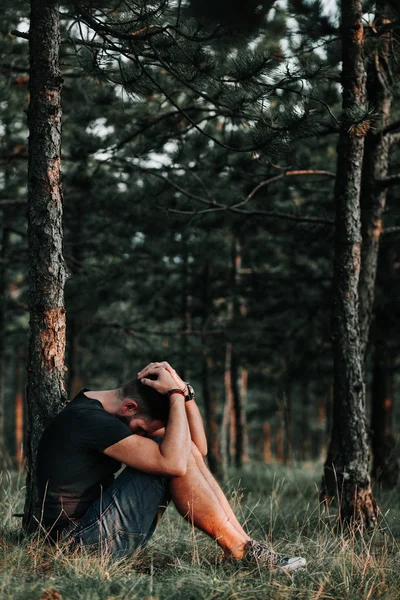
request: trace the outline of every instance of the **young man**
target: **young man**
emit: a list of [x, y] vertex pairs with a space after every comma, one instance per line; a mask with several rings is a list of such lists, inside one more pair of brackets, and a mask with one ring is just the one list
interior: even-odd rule
[[[204, 458], [207, 452], [207, 443], [202, 421], [191, 386], [185, 383], [166, 361], [148, 365], [138, 373], [136, 381], [129, 382], [118, 389], [101, 391], [82, 390], [54, 419], [44, 433], [39, 446], [37, 467], [39, 489], [42, 502], [42, 526], [52, 540], [65, 539], [74, 545], [82, 545], [118, 556], [127, 555], [147, 542], [155, 528], [158, 516], [171, 498], [182, 517], [217, 541], [226, 557], [262, 563], [269, 567], [293, 571], [307, 563], [302, 557], [289, 558], [276, 555], [267, 544], [253, 540], [243, 530], [221, 489], [205, 465]], [[120, 475], [113, 479], [122, 464], [127, 465]]]

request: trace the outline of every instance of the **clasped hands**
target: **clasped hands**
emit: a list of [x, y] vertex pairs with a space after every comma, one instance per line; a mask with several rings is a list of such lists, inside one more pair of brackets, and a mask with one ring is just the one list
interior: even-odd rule
[[[187, 388], [186, 384], [168, 362], [162, 361], [164, 362], [155, 362], [151, 363], [145, 367], [137, 374], [137, 378], [145, 385], [154, 389], [161, 394], [165, 394], [172, 389], [180, 389], [186, 393], [187, 393]], [[149, 379], [151, 375], [156, 376], [156, 379]]]

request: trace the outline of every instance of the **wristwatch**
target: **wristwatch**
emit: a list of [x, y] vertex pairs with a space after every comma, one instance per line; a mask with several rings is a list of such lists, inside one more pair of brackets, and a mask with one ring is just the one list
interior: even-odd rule
[[190, 383], [186, 382], [187, 391], [187, 395], [185, 397], [185, 402], [192, 400], [195, 400], [195, 393], [193, 388]]

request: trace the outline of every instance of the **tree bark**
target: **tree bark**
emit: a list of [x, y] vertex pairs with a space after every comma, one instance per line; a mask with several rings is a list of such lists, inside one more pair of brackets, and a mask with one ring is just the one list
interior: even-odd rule
[[[369, 130], [366, 136], [363, 161], [361, 192], [362, 250], [361, 255], [361, 267], [359, 285], [359, 312], [361, 351], [364, 362], [365, 360], [374, 301], [376, 276], [380, 238], [382, 231], [382, 217], [386, 202], [387, 188], [379, 186], [378, 181], [386, 177], [388, 169], [390, 142], [390, 135], [382, 135], [382, 131], [389, 122], [392, 100], [392, 85], [389, 69], [389, 61], [391, 38], [391, 33], [387, 31], [379, 39], [373, 52], [368, 61], [367, 70], [367, 98], [369, 104], [376, 114], [374, 128]], [[374, 23], [378, 31], [381, 26], [390, 21], [379, 14], [384, 8], [386, 2], [377, 2], [377, 12]]]
[[233, 399], [231, 379], [231, 359], [232, 349], [231, 344], [227, 341], [225, 352], [225, 367], [224, 378], [225, 400], [221, 428], [221, 433], [220, 437], [221, 441], [221, 462], [224, 476], [226, 475], [228, 466], [230, 465], [231, 454], [230, 445], [230, 439], [232, 435], [231, 419], [233, 411]]
[[343, 114], [337, 150], [337, 171], [335, 187], [336, 220], [335, 225], [335, 252], [333, 282], [332, 344], [334, 363], [334, 395], [333, 422], [330, 444], [324, 470], [324, 478], [321, 493], [323, 498], [339, 498], [339, 519], [341, 523], [370, 525], [376, 522], [377, 508], [372, 492], [369, 473], [369, 452], [365, 408], [365, 391], [360, 340], [358, 304], [358, 289], [361, 253], [360, 190], [364, 140], [368, 124], [366, 118], [355, 121], [355, 115], [365, 106], [364, 41], [361, 0], [341, 0]]
[[[232, 421], [235, 425], [234, 438], [232, 446], [235, 460], [235, 466], [239, 468], [248, 461], [247, 423], [246, 414], [245, 396], [242, 384], [242, 368], [240, 364], [239, 356], [236, 348], [236, 344], [232, 344], [231, 361], [230, 360], [231, 372], [231, 383], [233, 398], [233, 410]], [[240, 298], [241, 258], [241, 251], [240, 244], [235, 233], [232, 239], [232, 251], [231, 255], [232, 261], [232, 323], [239, 323], [241, 318], [245, 313], [245, 307]]]
[[27, 378], [28, 437], [27, 452], [28, 469], [26, 486], [27, 493], [23, 523], [24, 529], [30, 531], [36, 527], [35, 514], [37, 507], [36, 471], [35, 462], [38, 445], [43, 430], [50, 420], [65, 404], [67, 399], [64, 381], [65, 328], [64, 287], [66, 276], [62, 247], [63, 236], [62, 225], [63, 200], [61, 182], [61, 88], [62, 80], [59, 67], [60, 30], [58, 4], [57, 0], [31, 0], [29, 47], [30, 53], [30, 104], [28, 114], [29, 136], [28, 183], [28, 236], [30, 263], [29, 281], [30, 331]]
[[372, 403], [371, 418], [373, 462], [372, 477], [383, 486], [389, 488], [395, 487], [399, 479], [400, 469], [399, 460], [396, 453], [396, 442], [393, 433], [393, 417], [394, 401], [393, 369], [394, 365], [392, 352], [386, 340], [382, 338], [381, 342], [376, 342], [373, 360]]
[[[216, 396], [212, 386], [210, 372], [212, 363], [212, 359], [210, 355], [207, 336], [204, 334], [202, 337], [202, 393], [205, 412], [205, 426], [207, 434], [208, 448], [208, 452], [207, 457], [210, 470], [218, 477], [222, 476], [221, 467], [221, 459], [218, 432]], [[209, 263], [206, 262], [203, 273], [203, 308], [202, 325], [203, 331], [207, 331], [211, 309], [211, 289], [210, 280], [211, 276]]]
[[[10, 218], [8, 214], [10, 207], [4, 206], [2, 211], [1, 228], [0, 269], [0, 468], [6, 467], [7, 463], [4, 429], [4, 405], [5, 399], [4, 395], [5, 389], [6, 357], [6, 334], [7, 312], [7, 258], [10, 242], [10, 237], [9, 224]], [[10, 172], [8, 163], [6, 159], [4, 170], [4, 193], [10, 194]], [[5, 127], [5, 141], [6, 155], [10, 150], [10, 129], [8, 123]]]

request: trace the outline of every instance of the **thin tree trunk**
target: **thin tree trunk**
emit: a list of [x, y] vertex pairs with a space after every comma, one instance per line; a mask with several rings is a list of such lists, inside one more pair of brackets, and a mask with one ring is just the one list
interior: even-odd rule
[[[0, 468], [4, 468], [7, 463], [4, 439], [4, 417], [6, 358], [6, 334], [7, 312], [7, 258], [10, 240], [10, 232], [8, 226], [9, 219], [8, 212], [9, 208], [4, 207], [2, 211], [1, 228], [0, 269]], [[6, 160], [4, 171], [4, 193], [10, 194], [10, 177], [9, 166]], [[5, 139], [6, 155], [10, 150], [10, 134], [9, 125], [5, 126]]]
[[6, 292], [7, 285], [6, 283], [7, 257], [9, 242], [9, 231], [7, 227], [7, 219], [6, 215], [7, 209], [5, 206], [3, 213], [1, 237], [0, 260], [0, 470], [6, 466], [6, 453], [4, 439], [4, 401], [6, 362], [6, 344], [5, 340], [7, 316], [6, 315], [6, 305], [7, 301]]
[[285, 432], [284, 455], [284, 460], [285, 464], [289, 464], [291, 457], [291, 451], [292, 447], [291, 438], [291, 424], [292, 408], [291, 387], [291, 383], [288, 378], [286, 385], [286, 392], [283, 397], [284, 425]]
[[64, 381], [65, 327], [64, 288], [66, 276], [62, 249], [63, 233], [62, 229], [61, 146], [61, 79], [59, 63], [60, 32], [58, 2], [54, 0], [31, 0], [29, 47], [30, 51], [30, 104], [28, 114], [29, 136], [28, 185], [28, 233], [30, 264], [29, 298], [30, 302], [30, 330], [27, 383], [28, 431], [27, 458], [28, 462], [27, 491], [23, 524], [28, 532], [36, 527], [35, 516], [37, 509], [36, 467], [35, 460], [39, 441], [44, 428], [50, 420], [65, 404], [67, 399]]
[[[218, 477], [222, 475], [221, 470], [221, 458], [219, 444], [217, 417], [216, 395], [212, 386], [210, 372], [212, 364], [212, 359], [209, 352], [207, 335], [205, 333], [202, 337], [202, 394], [205, 412], [205, 422], [208, 444], [208, 452], [207, 457], [210, 470]], [[210, 267], [208, 261], [204, 267], [203, 278], [203, 307], [202, 328], [205, 332], [209, 322], [211, 307], [211, 300]]]
[[231, 454], [230, 453], [230, 438], [232, 434], [230, 430], [230, 426], [233, 409], [233, 398], [231, 380], [231, 356], [232, 350], [230, 342], [226, 343], [225, 360], [225, 372], [224, 377], [225, 401], [221, 429], [221, 458], [223, 471], [225, 476], [228, 467], [230, 463]]
[[188, 335], [184, 332], [190, 330], [191, 326], [190, 304], [189, 285], [189, 260], [188, 243], [187, 234], [182, 234], [182, 245], [183, 249], [182, 254], [182, 328], [183, 332], [181, 336], [181, 359], [180, 374], [183, 380], [187, 380], [189, 376], [187, 368], [188, 346]]
[[24, 386], [24, 379], [21, 366], [24, 362], [22, 353], [18, 351], [15, 358], [15, 459], [18, 470], [22, 468], [24, 456], [24, 392], [23, 394]]
[[396, 252], [390, 243], [382, 245], [380, 249], [378, 281], [382, 303], [377, 303], [372, 337], [374, 341], [374, 350], [372, 367], [371, 414], [371, 439], [373, 458], [372, 476], [382, 485], [388, 488], [392, 488], [397, 484], [399, 476], [399, 460], [394, 431], [394, 411], [395, 389], [394, 382], [395, 352], [392, 346], [394, 325], [396, 321], [392, 306], [387, 304], [387, 298], [392, 292], [396, 274], [395, 264], [397, 260]]
[[[389, 71], [389, 61], [391, 38], [391, 33], [387, 32], [380, 37], [379, 41], [375, 41], [376, 47], [368, 60], [367, 69], [367, 100], [376, 115], [374, 122], [374, 127], [368, 131], [365, 141], [362, 175], [361, 197], [362, 244], [360, 277], [359, 284], [359, 310], [361, 353], [365, 362], [375, 292], [375, 285], [380, 238], [382, 230], [382, 217], [386, 202], [387, 188], [382, 189], [377, 182], [387, 175], [389, 159], [389, 145], [390, 136], [379, 133], [389, 122], [392, 102], [392, 83]], [[380, 15], [380, 11], [384, 9], [386, 2], [377, 2], [377, 13], [375, 19], [377, 29], [390, 21]]]
[[272, 462], [271, 436], [271, 427], [270, 423], [265, 423], [263, 427], [264, 439], [263, 450], [263, 454], [264, 462], [268, 464], [268, 463]]
[[[83, 385], [82, 370], [82, 361], [80, 345], [80, 333], [82, 329], [79, 314], [69, 314], [67, 333], [68, 378], [68, 394], [71, 399], [81, 390]], [[85, 237], [83, 231], [83, 217], [82, 198], [78, 197], [74, 203], [74, 243], [72, 247], [72, 261], [70, 268], [73, 280], [76, 276], [79, 282], [79, 276], [82, 270], [84, 259], [84, 253]], [[88, 161], [83, 159], [81, 167], [83, 171], [88, 170]], [[81, 187], [85, 190], [85, 184]]]
[[281, 408], [278, 408], [276, 415], [276, 456], [278, 462], [283, 463], [284, 461], [284, 418], [283, 413]]
[[386, 339], [382, 339], [380, 342], [376, 342], [373, 360], [372, 403], [371, 418], [373, 462], [372, 474], [374, 479], [385, 487], [394, 488], [398, 482], [400, 471], [399, 460], [396, 453], [396, 443], [393, 433], [393, 420], [394, 396], [393, 373], [394, 362], [392, 353]]
[[[233, 413], [231, 423], [235, 425], [234, 440], [232, 427], [231, 446], [235, 460], [236, 467], [240, 468], [244, 463], [248, 461], [247, 448], [247, 426], [245, 396], [243, 392], [242, 379], [242, 369], [237, 351], [236, 344], [232, 344], [231, 365], [231, 382], [233, 397]], [[240, 297], [241, 269], [241, 251], [240, 244], [236, 236], [233, 234], [231, 255], [232, 261], [232, 322], [236, 323], [240, 322], [240, 317], [244, 316], [246, 309]]]
[[360, 191], [364, 140], [368, 124], [365, 120], [354, 124], [354, 116], [365, 104], [365, 90], [362, 12], [362, 0], [341, 0], [342, 59], [343, 115], [337, 151], [338, 157], [335, 190], [336, 218], [335, 235], [335, 258], [334, 263], [332, 333], [334, 366], [334, 392], [333, 425], [321, 493], [323, 498], [339, 498], [339, 518], [342, 523], [372, 524], [376, 522], [377, 508], [372, 492], [369, 471], [369, 452], [365, 408], [365, 391], [361, 350], [358, 309], [358, 288], [361, 253]]

